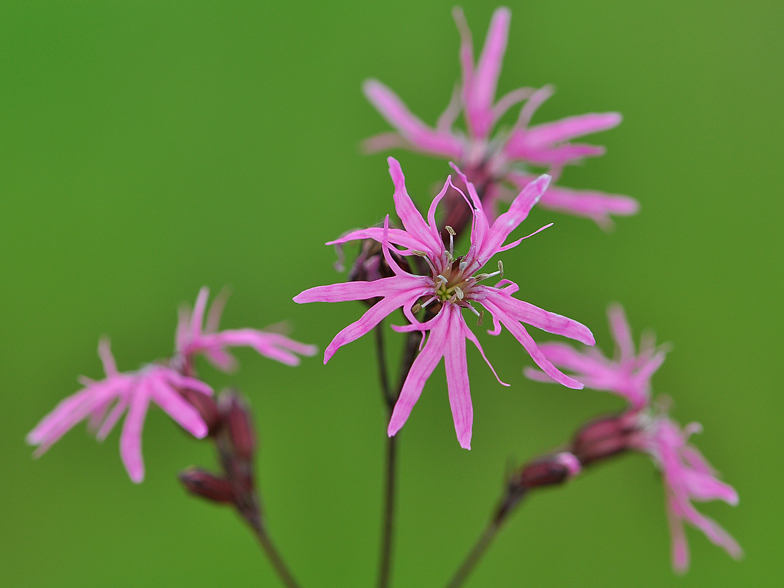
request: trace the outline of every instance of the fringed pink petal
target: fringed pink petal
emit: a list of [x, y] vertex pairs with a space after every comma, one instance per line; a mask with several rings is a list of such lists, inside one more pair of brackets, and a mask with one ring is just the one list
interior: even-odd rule
[[503, 246], [504, 242], [509, 235], [528, 215], [530, 211], [548, 187], [551, 178], [548, 174], [543, 174], [524, 188], [511, 204], [509, 210], [498, 217], [493, 224], [484, 240], [479, 247], [477, 254], [478, 261], [482, 264], [488, 260]]
[[501, 296], [493, 296], [485, 299], [482, 304], [492, 315], [500, 321], [526, 350], [537, 365], [549, 376], [558, 383], [573, 389], [583, 389], [583, 384], [576, 380], [564, 374], [555, 367], [538, 348], [536, 344], [526, 330], [516, 319], [505, 312], [501, 307], [496, 304], [496, 300]]
[[611, 334], [615, 342], [620, 354], [620, 361], [624, 363], [632, 360], [635, 355], [635, 346], [629, 324], [623, 307], [618, 303], [614, 303], [608, 306], [607, 312]]
[[414, 277], [408, 278], [395, 276], [368, 282], [360, 281], [334, 284], [330, 285], [313, 287], [302, 292], [293, 298], [295, 303], [325, 302], [336, 302], [362, 300], [391, 295], [415, 288], [422, 288], [424, 277]]
[[549, 146], [567, 141], [577, 137], [614, 128], [622, 122], [622, 117], [620, 113], [611, 112], [607, 113], [593, 113], [569, 117], [556, 121], [540, 124], [527, 129], [527, 143], [533, 146]]
[[[389, 242], [405, 248], [409, 251], [414, 250], [425, 251], [429, 246], [429, 242], [423, 242], [403, 230], [399, 229], [389, 228]], [[327, 242], [326, 245], [340, 245], [352, 241], [366, 239], [372, 239], [378, 242], [382, 242], [383, 238], [383, 228], [379, 227], [373, 227], [369, 228], [352, 231], [336, 240]]]
[[410, 112], [406, 106], [392, 90], [377, 80], [370, 79], [363, 82], [363, 91], [368, 99], [384, 118], [401, 133], [403, 137], [409, 141], [420, 150], [442, 156], [460, 158], [463, 152], [463, 146], [457, 138], [447, 133], [440, 133], [430, 128], [417, 117]]
[[529, 303], [522, 301], [493, 288], [483, 287], [489, 298], [509, 316], [515, 320], [523, 322], [550, 333], [561, 335], [581, 342], [587, 345], [595, 345], [595, 340], [590, 330], [584, 325], [574, 320], [555, 313], [546, 311]]
[[501, 380], [496, 371], [490, 362], [478, 340], [469, 327], [463, 322], [462, 329], [463, 327], [463, 335], [475, 345], [493, 374], [501, 385], [508, 387], [511, 385]]
[[667, 501], [668, 503], [666, 508], [668, 524], [670, 530], [671, 540], [671, 554], [673, 570], [677, 573], [682, 574], [688, 570], [690, 560], [689, 549], [682, 518], [673, 510], [674, 506], [672, 503], [675, 497], [668, 497]]
[[262, 355], [288, 365], [297, 366], [300, 362], [300, 358], [294, 353], [311, 356], [317, 352], [316, 346], [303, 344], [292, 340], [285, 336], [277, 333], [269, 333], [253, 329], [247, 328], [222, 331], [202, 338], [206, 349], [219, 349], [223, 347], [234, 347], [243, 346], [252, 348]]
[[[387, 316], [397, 309], [405, 305], [413, 305], [417, 299], [426, 293], [425, 289], [412, 290], [408, 288], [388, 295], [365, 312], [360, 319], [341, 330], [333, 339], [325, 350], [324, 357], [325, 365], [339, 348], [357, 339], [371, 330]], [[391, 279], [400, 280], [399, 276]], [[376, 296], [383, 295], [377, 291]]]
[[681, 473], [681, 480], [691, 499], [700, 501], [721, 500], [733, 506], [737, 506], [739, 499], [737, 491], [731, 486], [715, 478], [714, 474], [706, 474], [693, 470], [684, 468]]
[[101, 442], [105, 440], [121, 417], [125, 411], [128, 405], [128, 396], [126, 393], [118, 400], [98, 429], [96, 433], [96, 439]]
[[167, 414], [184, 429], [197, 438], [204, 438], [207, 434], [208, 428], [197, 410], [177, 392], [167, 385], [166, 381], [157, 375], [148, 377], [147, 384], [151, 399]]
[[[587, 190], [575, 190], [551, 184], [539, 201], [539, 206], [552, 210], [589, 218], [606, 230], [610, 229], [613, 225], [610, 215], [628, 216], [636, 214], [639, 210], [639, 205], [635, 199], [622, 195], [608, 194], [603, 192]], [[521, 189], [530, 183], [536, 176], [512, 171], [507, 174], [506, 179]]]
[[109, 338], [101, 338], [98, 347], [98, 354], [103, 366], [107, 378], [118, 374], [116, 363], [115, 359], [111, 351], [111, 346]]
[[231, 292], [230, 288], [224, 287], [214, 299], [208, 311], [205, 323], [204, 333], [208, 334], [217, 332], [222, 314]]
[[508, 8], [500, 7], [494, 12], [482, 52], [479, 59], [471, 84], [471, 89], [466, 101], [466, 120], [474, 139], [484, 139], [491, 129], [494, 121], [493, 104], [503, 58], [506, 50], [511, 13]]
[[464, 103], [469, 101], [468, 95], [470, 91], [473, 80], [473, 74], [474, 64], [472, 35], [467, 23], [463, 12], [460, 7], [455, 7], [452, 12], [461, 40], [459, 52], [459, 59], [461, 67], [462, 77], [462, 98]]
[[143, 380], [131, 397], [128, 413], [123, 426], [120, 439], [120, 450], [121, 458], [131, 480], [137, 484], [143, 481], [145, 472], [141, 448], [142, 444], [141, 439], [142, 431], [149, 403], [149, 391]]
[[449, 304], [445, 306], [447, 327], [444, 344], [444, 353], [448, 392], [457, 438], [462, 448], [470, 450], [470, 445], [472, 433], [473, 411], [470, 393], [470, 386], [468, 374], [464, 331], [466, 327], [458, 307]]
[[209, 295], [209, 289], [206, 287], [202, 287], [198, 293], [191, 317], [190, 328], [190, 334], [191, 340], [197, 339], [201, 334], [207, 302]]
[[444, 353], [444, 349], [448, 316], [443, 311], [432, 320], [434, 323], [424, 347], [415, 360], [410, 369], [393, 411], [388, 428], [388, 436], [393, 436], [400, 430], [407, 420], [413, 407], [419, 399], [425, 383], [439, 362]]
[[[403, 173], [398, 161], [388, 156], [389, 172], [394, 184], [394, 201], [397, 213], [405, 229], [407, 234], [427, 245], [425, 252], [440, 252], [444, 247], [435, 226], [431, 227], [424, 219], [414, 204], [407, 192]], [[446, 192], [446, 185], [442, 193]]]
[[159, 370], [163, 377], [176, 387], [190, 390], [210, 396], [213, 394], [213, 390], [209, 385], [195, 378], [184, 376], [172, 369], [166, 368], [160, 368]]
[[362, 141], [361, 146], [363, 152], [370, 154], [397, 148], [407, 150], [416, 151], [415, 146], [409, 141], [396, 132], [386, 132], [374, 135]]
[[535, 88], [524, 87], [513, 90], [499, 99], [493, 107], [493, 124], [499, 120], [511, 107], [523, 101], [528, 99], [536, 92]]

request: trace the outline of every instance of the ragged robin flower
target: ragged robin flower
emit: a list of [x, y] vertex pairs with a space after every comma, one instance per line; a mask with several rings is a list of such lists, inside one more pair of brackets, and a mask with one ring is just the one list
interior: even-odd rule
[[[463, 311], [468, 310], [481, 318], [480, 306], [492, 315], [494, 327], [490, 334], [499, 335], [503, 326], [515, 337], [542, 370], [555, 380], [571, 388], [582, 388], [582, 384], [560, 372], [540, 351], [522, 323], [592, 345], [594, 339], [589, 329], [576, 321], [542, 309], [512, 297], [519, 288], [515, 283], [502, 278], [495, 286], [485, 285], [486, 280], [502, 277], [503, 266], [498, 262], [498, 270], [487, 273], [481, 271], [495, 254], [516, 247], [525, 237], [504, 245], [507, 238], [525, 218], [547, 188], [549, 177], [544, 175], [521, 192], [507, 211], [490, 224], [483, 210], [474, 186], [455, 168], [468, 188], [468, 195], [464, 195], [473, 215], [470, 246], [466, 255], [456, 255], [453, 242], [447, 247], [441, 239], [435, 219], [436, 208], [449, 188], [458, 190], [449, 178], [431, 204], [425, 221], [407, 193], [403, 174], [398, 162], [390, 157], [388, 163], [395, 188], [394, 201], [403, 229], [390, 228], [388, 216], [384, 226], [355, 231], [329, 244], [338, 244], [353, 240], [372, 239], [381, 243], [385, 260], [395, 275], [371, 281], [358, 281], [311, 288], [293, 298], [297, 303], [379, 299], [361, 318], [338, 333], [326, 349], [324, 359], [326, 364], [338, 348], [366, 334], [397, 309], [401, 309], [410, 324], [393, 328], [400, 332], [420, 331], [427, 335], [420, 353], [413, 362], [393, 411], [387, 432], [391, 437], [403, 426], [420, 395], [426, 381], [439, 362], [444, 357], [449, 395], [457, 437], [462, 448], [470, 448], [473, 416], [466, 357], [466, 338], [484, 354], [479, 342], [464, 320]], [[394, 244], [397, 254], [421, 257], [428, 271], [425, 275], [415, 275], [402, 269], [389, 250]], [[425, 308], [429, 319], [422, 323], [415, 315]]]
[[[531, 126], [532, 117], [541, 104], [553, 94], [552, 87], [515, 89], [494, 102], [502, 62], [506, 49], [511, 14], [508, 8], [501, 7], [494, 12], [482, 53], [475, 65], [471, 33], [461, 10], [456, 7], [454, 15], [461, 37], [459, 57], [462, 71], [462, 83], [433, 129], [412, 113], [393, 91], [375, 79], [367, 80], [362, 87], [366, 97], [396, 131], [372, 137], [364, 142], [366, 151], [373, 152], [394, 148], [408, 149], [454, 160], [477, 187], [489, 217], [494, 215], [497, 201], [510, 199], [538, 177], [525, 166], [544, 167], [557, 180], [564, 166], [604, 153], [604, 147], [571, 143], [574, 138], [613, 128], [621, 122], [621, 115], [615, 112], [586, 114]], [[539, 203], [541, 207], [590, 218], [603, 227], [611, 226], [610, 215], [631, 215], [638, 211], [638, 202], [626, 196], [605, 194], [597, 191], [583, 191], [552, 185], [542, 195]], [[491, 135], [503, 115], [512, 107], [525, 101], [514, 125]], [[466, 132], [453, 126], [462, 111]]]
[[[589, 389], [611, 392], [625, 398], [634, 409], [641, 409], [649, 403], [651, 391], [650, 379], [664, 361], [668, 347], [662, 346], [656, 348], [650, 335], [642, 338], [639, 353], [636, 352], [630, 329], [623, 308], [618, 304], [613, 304], [607, 309], [611, 333], [616, 345], [616, 354], [614, 358], [606, 358], [598, 348], [589, 348], [579, 351], [566, 344], [558, 342], [549, 342], [540, 345], [540, 349], [552, 363], [562, 369], [568, 370]], [[546, 382], [554, 381], [541, 371], [529, 367], [524, 370], [525, 375], [531, 379]]]
[[738, 505], [738, 495], [734, 488], [718, 479], [718, 474], [696, 447], [688, 442], [690, 436], [703, 430], [699, 423], [691, 423], [682, 428], [665, 414], [660, 414], [643, 423], [640, 431], [634, 436], [633, 447], [650, 455], [661, 472], [665, 487], [667, 515], [672, 543], [672, 564], [675, 571], [681, 573], [687, 571], [689, 564], [689, 551], [684, 528], [684, 522], [689, 523], [703, 532], [710, 541], [726, 550], [729, 555], [736, 559], [742, 556], [743, 552], [737, 541], [712, 519], [702, 514], [692, 505], [692, 501], [721, 500], [733, 506]]
[[225, 299], [221, 297], [211, 308], [206, 321], [203, 325], [209, 289], [202, 287], [192, 313], [186, 309], [181, 310], [177, 330], [175, 356], [171, 359], [147, 365], [134, 372], [118, 372], [108, 340], [101, 340], [98, 351], [107, 377], [98, 381], [81, 377], [83, 389], [61, 401], [26, 437], [27, 443], [38, 446], [33, 455], [40, 456], [80, 421], [86, 420], [99, 441], [105, 439], [122, 416], [127, 411], [120, 438], [121, 458], [132, 481], [141, 482], [145, 476], [141, 448], [142, 429], [150, 403], [157, 404], [176, 422], [195, 437], [202, 438], [208, 434], [209, 426], [198, 409], [204, 403], [198, 399], [213, 393], [211, 387], [195, 377], [194, 359], [197, 354], [203, 354], [219, 368], [227, 370], [235, 366], [234, 358], [226, 351], [227, 347], [250, 346], [262, 355], [289, 365], [296, 365], [300, 360], [294, 353], [314, 356], [317, 347], [296, 342], [280, 334], [248, 329], [217, 331], [218, 323]]

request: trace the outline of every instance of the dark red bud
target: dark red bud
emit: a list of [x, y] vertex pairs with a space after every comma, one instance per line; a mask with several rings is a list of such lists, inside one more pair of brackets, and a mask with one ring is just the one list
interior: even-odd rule
[[207, 471], [195, 468], [191, 468], [181, 472], [178, 477], [188, 492], [214, 502], [223, 503], [234, 503], [234, 492], [229, 481], [222, 477], [217, 476]]
[[590, 422], [579, 430], [575, 435], [573, 439], [572, 451], [579, 460], [581, 464], [586, 465], [621, 453], [629, 449], [631, 437], [637, 428], [636, 413], [626, 413], [606, 417]]
[[512, 483], [526, 490], [538, 487], [562, 484], [569, 478], [580, 472], [580, 465], [575, 456], [569, 453], [561, 453], [547, 456], [525, 465], [519, 473], [513, 478]]
[[214, 436], [220, 428], [221, 424], [221, 415], [215, 400], [211, 397], [199, 392], [187, 389], [180, 389], [180, 393], [187, 402], [193, 406], [197, 410], [207, 426], [210, 436]]
[[223, 416], [224, 427], [226, 426], [229, 439], [234, 450], [234, 456], [245, 461], [252, 461], [256, 450], [256, 438], [249, 409], [238, 394], [234, 392], [227, 392], [222, 395], [220, 401], [220, 409]]

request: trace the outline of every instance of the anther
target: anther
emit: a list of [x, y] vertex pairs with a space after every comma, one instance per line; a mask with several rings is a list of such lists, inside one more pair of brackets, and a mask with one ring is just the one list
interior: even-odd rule
[[468, 261], [464, 260], [459, 263], [459, 270], [464, 272], [468, 265]]
[[419, 312], [422, 308], [422, 305], [418, 303], [416, 303], [412, 308], [412, 312], [415, 314]]
[[449, 280], [442, 275], [440, 274], [436, 276], [441, 282], [441, 284], [442, 286], [447, 284]]
[[478, 316], [477, 327], [479, 327], [482, 325], [483, 321], [484, 314], [484, 310], [481, 310]]
[[460, 287], [456, 286], [454, 286], [455, 292], [459, 300], [463, 300], [464, 296], [464, 293]]
[[456, 233], [452, 227], [446, 224], [445, 228], [450, 236], [450, 244], [449, 253], [450, 259], [454, 259], [454, 238]]
[[411, 254], [422, 257], [427, 257], [427, 253], [423, 251], [417, 250], [411, 250]]
[[503, 267], [503, 263], [500, 259], [498, 262], [498, 270], [500, 274], [500, 277], [503, 278], [504, 269]]

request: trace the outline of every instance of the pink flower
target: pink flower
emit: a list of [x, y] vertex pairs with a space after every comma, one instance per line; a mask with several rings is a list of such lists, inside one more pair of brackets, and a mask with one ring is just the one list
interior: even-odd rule
[[27, 436], [27, 443], [38, 446], [34, 453], [37, 458], [81, 420], [89, 418], [89, 425], [100, 441], [106, 438], [127, 408], [128, 412], [120, 438], [121, 457], [132, 480], [138, 483], [144, 479], [144, 466], [141, 453], [141, 435], [144, 421], [150, 401], [156, 403], [179, 424], [198, 439], [208, 434], [208, 425], [194, 406], [182, 396], [189, 391], [210, 395], [213, 389], [194, 377], [193, 362], [195, 354], [202, 353], [220, 369], [231, 370], [236, 363], [225, 347], [250, 346], [263, 355], [290, 365], [299, 364], [299, 358], [293, 354], [314, 355], [317, 347], [299, 343], [279, 334], [247, 329], [216, 331], [226, 297], [220, 297], [211, 307], [204, 326], [204, 315], [209, 292], [207, 288], [201, 288], [192, 313], [186, 309], [181, 309], [176, 336], [176, 355], [166, 363], [148, 365], [136, 372], [119, 373], [107, 339], [100, 342], [98, 351], [107, 377], [100, 381], [82, 378], [83, 389], [60, 402]]
[[[636, 354], [630, 328], [623, 309], [619, 304], [609, 306], [608, 315], [612, 335], [616, 345], [616, 355], [614, 359], [606, 358], [600, 350], [587, 348], [583, 351], [577, 351], [568, 345], [554, 342], [540, 345], [540, 349], [550, 362], [559, 367], [573, 372], [574, 377], [590, 389], [612, 392], [627, 399], [634, 409], [640, 409], [648, 404], [651, 392], [650, 379], [664, 361], [667, 351], [666, 347], [655, 348], [653, 340], [645, 337], [641, 343], [639, 356]], [[553, 382], [549, 376], [533, 368], [527, 368], [523, 371], [528, 378], [544, 382]]]
[[209, 288], [203, 287], [198, 294], [192, 313], [186, 308], [181, 309], [176, 334], [176, 350], [177, 358], [190, 368], [194, 354], [203, 354], [215, 366], [225, 371], [231, 371], [236, 368], [236, 359], [225, 349], [229, 347], [246, 346], [254, 349], [261, 355], [291, 366], [300, 364], [300, 358], [296, 355], [313, 356], [317, 351], [317, 346], [300, 343], [278, 333], [262, 331], [248, 328], [218, 331], [219, 322], [227, 296], [218, 296], [210, 308], [205, 321], [205, 313], [209, 292]]
[[[359, 281], [311, 288], [296, 296], [295, 303], [380, 299], [360, 319], [337, 334], [325, 351], [325, 364], [338, 348], [366, 334], [399, 307], [411, 323], [395, 329], [399, 331], [419, 330], [427, 334], [427, 338], [406, 379], [389, 423], [388, 433], [391, 437], [404, 425], [427, 380], [443, 356], [445, 364], [449, 395], [458, 441], [463, 448], [470, 448], [473, 417], [466, 358], [466, 339], [470, 340], [485, 357], [482, 348], [463, 318], [462, 310], [467, 309], [481, 316], [474, 305], [479, 304], [492, 315], [494, 324], [491, 334], [498, 335], [505, 326], [521, 344], [541, 369], [557, 381], [569, 387], [581, 389], [583, 385], [561, 372], [544, 356], [521, 322], [592, 345], [595, 341], [589, 329], [576, 321], [544, 310], [512, 297], [520, 287], [506, 279], [493, 286], [482, 285], [482, 281], [502, 274], [502, 270], [484, 274], [477, 273], [495, 254], [517, 246], [523, 239], [504, 245], [508, 236], [526, 217], [547, 187], [550, 178], [544, 175], [524, 189], [505, 212], [490, 226], [473, 185], [466, 181], [473, 218], [470, 247], [465, 256], [455, 256], [452, 245], [447, 249], [440, 236], [435, 219], [436, 208], [450, 186], [455, 189], [450, 177], [431, 204], [425, 221], [407, 193], [403, 174], [398, 162], [390, 157], [388, 161], [395, 189], [394, 196], [396, 210], [405, 229], [389, 229], [387, 216], [384, 228], [370, 228], [353, 232], [329, 244], [338, 244], [357, 239], [373, 239], [381, 243], [384, 256], [394, 275], [369, 282]], [[429, 269], [428, 275], [415, 275], [402, 270], [389, 251], [390, 243], [402, 247], [400, 254], [421, 256]], [[426, 306], [434, 316], [422, 324], [414, 314]]]
[[[530, 122], [536, 110], [554, 91], [548, 86], [541, 89], [523, 88], [511, 91], [494, 103], [497, 84], [506, 47], [511, 14], [508, 8], [499, 8], [494, 12], [483, 50], [475, 65], [471, 34], [461, 10], [457, 7], [453, 13], [461, 36], [460, 59], [462, 74], [462, 87], [454, 93], [449, 105], [433, 129], [413, 114], [393, 91], [377, 80], [367, 80], [362, 87], [366, 97], [396, 131], [375, 136], [365, 141], [365, 147], [372, 152], [398, 147], [456, 160], [475, 184], [483, 186], [482, 200], [487, 202], [487, 214], [493, 214], [492, 202], [514, 196], [536, 177], [515, 168], [515, 164], [525, 163], [550, 168], [552, 175], [559, 176], [562, 166], [580, 161], [585, 157], [603, 155], [604, 148], [591, 145], [569, 143], [573, 138], [613, 128], [622, 121], [619, 113], [587, 114], [530, 126]], [[594, 219], [599, 224], [606, 227], [611, 224], [609, 214], [626, 215], [636, 214], [638, 203], [629, 197], [592, 191], [578, 191], [552, 186], [541, 197], [540, 206]], [[492, 139], [490, 133], [508, 109], [524, 100], [525, 104], [511, 130], [498, 132]], [[461, 111], [465, 122], [467, 135], [452, 127]], [[513, 193], [499, 185], [503, 179], [517, 188]]]
[[687, 442], [691, 434], [702, 431], [700, 423], [691, 423], [682, 430], [676, 422], [664, 415], [655, 418], [637, 434], [634, 443], [636, 448], [651, 455], [662, 473], [665, 485], [667, 513], [672, 541], [672, 567], [679, 573], [685, 572], [689, 565], [689, 552], [684, 529], [684, 521], [698, 528], [715, 544], [722, 547], [734, 558], [742, 557], [743, 552], [737, 542], [717, 523], [694, 508], [690, 501], [722, 500], [733, 506], [738, 505], [738, 495], [734, 488], [716, 478], [717, 473], [697, 449]]
[[208, 428], [196, 409], [182, 398], [178, 390], [187, 389], [207, 395], [212, 395], [212, 389], [206, 384], [196, 379], [184, 376], [167, 365], [150, 364], [137, 372], [119, 373], [108, 340], [101, 340], [98, 352], [103, 364], [106, 377], [98, 382], [82, 377], [83, 389], [61, 401], [25, 438], [29, 444], [38, 446], [34, 454], [37, 458], [79, 422], [88, 418], [98, 440], [103, 440], [111, 431], [124, 412], [128, 411], [122, 430], [120, 441], [121, 458], [132, 481], [139, 483], [144, 479], [144, 467], [141, 450], [141, 433], [148, 408], [151, 401], [158, 405], [174, 420], [195, 437], [202, 438], [207, 434]]

